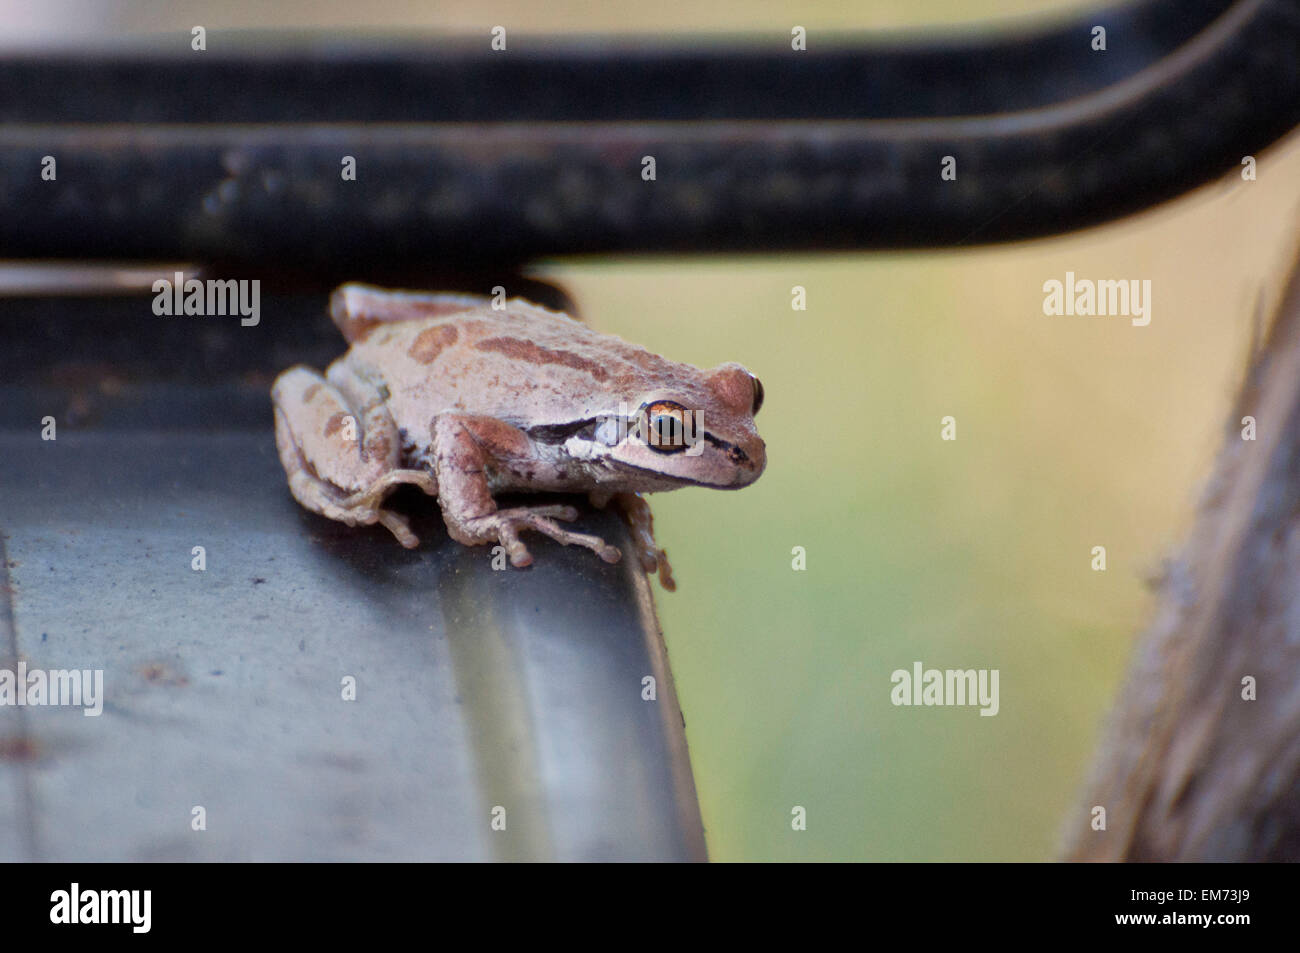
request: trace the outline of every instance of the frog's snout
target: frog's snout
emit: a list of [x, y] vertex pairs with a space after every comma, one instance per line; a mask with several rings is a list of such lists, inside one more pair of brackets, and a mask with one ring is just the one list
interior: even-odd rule
[[728, 454], [734, 467], [733, 489], [743, 487], [756, 481], [765, 469], [766, 463], [766, 451], [765, 442], [756, 435], [752, 439], [730, 448]]
[[766, 446], [764, 441], [760, 438], [755, 438], [755, 446], [751, 456], [751, 472], [747, 482], [751, 483], [758, 479], [766, 467]]

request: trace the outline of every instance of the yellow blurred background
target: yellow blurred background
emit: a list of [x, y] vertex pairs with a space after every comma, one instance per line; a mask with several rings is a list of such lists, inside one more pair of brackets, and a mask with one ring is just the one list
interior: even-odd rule
[[[956, 252], [555, 261], [539, 270], [571, 291], [589, 322], [674, 358], [705, 366], [738, 360], [762, 377], [768, 398], [758, 421], [769, 448], [769, 469], [757, 484], [740, 493], [678, 492], [654, 500], [659, 538], [671, 554], [680, 590], [658, 602], [684, 710], [711, 855], [716, 860], [1049, 860], [1084, 776], [1104, 717], [1151, 604], [1145, 583], [1186, 533], [1248, 357], [1256, 315], [1271, 312], [1295, 251], [1300, 203], [1300, 136], [1259, 157], [1258, 182], [1233, 176], [1137, 218], [1056, 239]], [[889, 0], [868, 5], [831, 2], [597, 4], [570, 2], [172, 3], [0, 3], [0, 42], [111, 41], [126, 34], [184, 30], [250, 28], [381, 28], [484, 35], [496, 23], [521, 33], [773, 31], [785, 38], [794, 23], [818, 31], [977, 24], [1089, 5], [1051, 0]], [[988, 719], [970, 708], [909, 708], [890, 705], [890, 673], [918, 661], [935, 668], [999, 668], [1001, 713]], [[1124, 318], [1044, 316], [1042, 285], [1069, 270], [1082, 277], [1151, 279], [1152, 321], [1135, 328]], [[1108, 570], [1091, 571], [1091, 548], [1106, 546]], [[957, 418], [957, 441], [939, 440], [944, 415]], [[790, 829], [794, 805], [808, 809], [807, 831]], [[807, 289], [807, 311], [791, 310], [795, 285]], [[807, 570], [790, 568], [795, 546], [806, 547]]]
[[[1138, 218], [1062, 238], [962, 252], [565, 263], [552, 269], [598, 325], [681, 360], [707, 365], [737, 359], [761, 377], [768, 396], [757, 423], [769, 447], [769, 468], [757, 484], [739, 493], [678, 492], [654, 498], [658, 532], [673, 561], [680, 589], [658, 602], [681, 699], [713, 859], [1049, 860], [1085, 775], [1102, 722], [1151, 603], [1147, 585], [1188, 529], [1249, 356], [1258, 307], [1271, 314], [1296, 247], [1300, 207], [1300, 136], [1279, 148], [1259, 157], [1259, 181], [1226, 180]], [[981, 718], [974, 709], [893, 707], [889, 674], [916, 661], [935, 668], [999, 668], [1001, 711]], [[1135, 328], [1126, 317], [1044, 316], [1042, 284], [1070, 270], [1081, 276], [1151, 279], [1152, 323]], [[957, 441], [940, 440], [940, 420], [950, 414], [957, 420]], [[807, 831], [791, 831], [792, 806], [808, 809]], [[808, 311], [790, 309], [794, 285], [807, 288]], [[807, 571], [791, 570], [793, 546], [807, 548]], [[1106, 546], [1107, 571], [1093, 572], [1091, 549]]]

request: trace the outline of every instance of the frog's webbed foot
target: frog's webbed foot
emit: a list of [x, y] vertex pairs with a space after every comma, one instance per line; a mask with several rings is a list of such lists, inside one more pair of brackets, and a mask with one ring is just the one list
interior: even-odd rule
[[518, 535], [522, 529], [528, 529], [541, 533], [565, 545], [578, 545], [590, 549], [606, 562], [615, 563], [621, 559], [621, 551], [597, 536], [567, 530], [557, 524], [555, 520], [571, 521], [579, 515], [574, 507], [565, 505], [506, 508], [486, 515], [463, 519], [453, 535], [464, 534], [469, 542], [488, 542], [497, 541], [504, 546], [513, 566], [524, 567], [532, 564], [532, 557]]
[[661, 584], [666, 591], [675, 591], [676, 586], [666, 552], [657, 545], [653, 530], [653, 517], [648, 503], [637, 493], [618, 493], [603, 501], [593, 495], [593, 503], [599, 505], [611, 501], [616, 505], [627, 523], [639, 563], [648, 575], [657, 572]]

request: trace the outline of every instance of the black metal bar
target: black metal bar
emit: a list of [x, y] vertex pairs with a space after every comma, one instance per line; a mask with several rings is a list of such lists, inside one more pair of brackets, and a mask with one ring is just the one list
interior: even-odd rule
[[[1044, 27], [1013, 24], [994, 34], [830, 35], [814, 31], [803, 54], [792, 53], [789, 36], [692, 38], [688, 46], [675, 38], [586, 37], [570, 41], [510, 35], [506, 52], [491, 50], [486, 32], [481, 41], [339, 38], [298, 41], [255, 34], [212, 34], [207, 53], [191, 52], [189, 36], [177, 35], [134, 53], [45, 53], [0, 59], [0, 123], [279, 123], [647, 121], [916, 118], [987, 114], [1037, 108], [1087, 94], [1135, 74], [1178, 49], [1232, 6], [1232, 0], [1143, 0], [1118, 4]], [[1090, 48], [1092, 25], [1104, 24], [1112, 40], [1101, 56]]]
[[[247, 270], [268, 265], [353, 273], [362, 268], [505, 264], [552, 254], [645, 251], [687, 252], [942, 246], [1011, 240], [1064, 232], [1146, 208], [1220, 175], [1300, 123], [1300, 7], [1295, 0], [1239, 0], [1231, 5], [1194, 1], [1174, 28], [1155, 15], [1174, 9], [1162, 0], [1149, 0], [1111, 24], [1106, 54], [1088, 49], [1093, 14], [1041, 35], [961, 45], [921, 46], [893, 57], [868, 49], [831, 55], [721, 53], [711, 67], [708, 50], [632, 59], [626, 71], [648, 87], [616, 80], [625, 58], [595, 47], [583, 55], [454, 54], [424, 62], [404, 54], [388, 65], [325, 47], [284, 60], [271, 52], [206, 62], [200, 54], [151, 62], [90, 60], [81, 84], [94, 108], [77, 106], [78, 93], [59, 86], [60, 66], [42, 83], [42, 63], [10, 61], [0, 69], [4, 108], [14, 122], [0, 130], [0, 256], [216, 260]], [[479, 99], [455, 81], [408, 106], [395, 104], [412, 85], [452, 67], [487, 84]], [[58, 159], [58, 180], [43, 182], [38, 173], [43, 155]], [[340, 179], [342, 156], [357, 157], [357, 181]], [[957, 159], [957, 180], [939, 177], [945, 154]], [[427, 115], [445, 121], [408, 123], [371, 121]], [[642, 180], [642, 159], [655, 157], [656, 179]], [[88, 90], [101, 82], [115, 92], [110, 101]], [[1067, 39], [1086, 52], [1060, 58]], [[212, 117], [260, 122], [202, 124]], [[1010, 65], [1004, 75], [992, 66], [1002, 55]], [[945, 63], [934, 75], [907, 72]], [[276, 121], [295, 103], [294, 122]]]

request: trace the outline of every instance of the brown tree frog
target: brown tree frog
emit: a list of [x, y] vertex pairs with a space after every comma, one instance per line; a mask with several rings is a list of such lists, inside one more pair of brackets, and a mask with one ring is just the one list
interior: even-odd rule
[[673, 361], [590, 328], [568, 315], [513, 297], [497, 308], [491, 298], [468, 295], [391, 291], [354, 283], [335, 290], [329, 312], [351, 347], [322, 374], [301, 365], [280, 374], [272, 389], [278, 450], [293, 495], [305, 508], [350, 525], [381, 523], [408, 549], [419, 544], [404, 516], [384, 507], [385, 497], [400, 484], [413, 484], [437, 498], [450, 536], [462, 544], [500, 543], [516, 568], [532, 560], [519, 535], [525, 529], [590, 549], [607, 562], [617, 562], [622, 553], [598, 537], [572, 531], [557, 524], [577, 517], [574, 507], [559, 504], [497, 508], [498, 493], [528, 491], [586, 494], [600, 508], [613, 501], [627, 517], [644, 571], [658, 572], [665, 589], [674, 587], [667, 559], [654, 540], [650, 510], [639, 494], [693, 485], [733, 490], [755, 482], [765, 467], [765, 446], [753, 423], [764, 396], [759, 380], [738, 364], [728, 362], [708, 371]]

